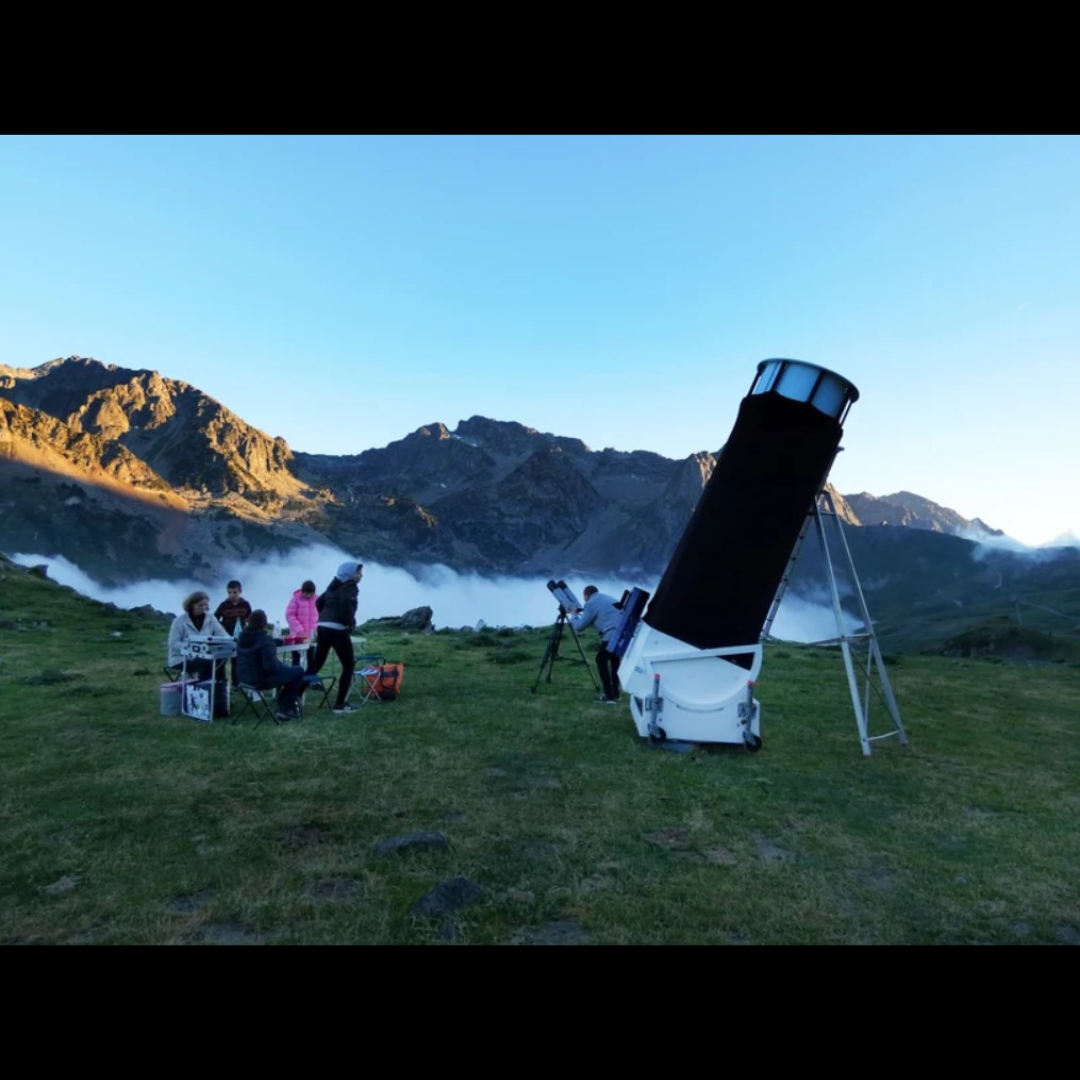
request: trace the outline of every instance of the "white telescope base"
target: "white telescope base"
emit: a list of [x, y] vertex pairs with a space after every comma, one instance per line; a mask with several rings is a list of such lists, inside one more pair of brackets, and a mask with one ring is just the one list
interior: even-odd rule
[[[754, 684], [762, 662], [762, 644], [700, 650], [641, 622], [622, 660], [618, 674], [624, 691], [630, 695], [631, 713], [639, 735], [653, 742], [724, 743], [743, 745], [752, 750], [760, 749], [760, 705], [753, 697]], [[749, 670], [730, 661], [731, 657], [751, 657]]]

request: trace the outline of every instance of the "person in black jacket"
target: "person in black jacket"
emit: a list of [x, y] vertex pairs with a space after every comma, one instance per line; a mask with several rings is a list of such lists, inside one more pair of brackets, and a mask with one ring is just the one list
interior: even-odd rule
[[319, 616], [315, 654], [309, 663], [308, 675], [315, 675], [320, 671], [332, 648], [341, 664], [341, 674], [338, 680], [336, 702], [332, 712], [339, 714], [355, 712], [355, 708], [347, 700], [355, 667], [355, 655], [350, 632], [355, 627], [358, 602], [358, 586], [363, 574], [363, 565], [356, 561], [346, 561], [340, 565], [335, 576], [324, 593], [315, 601]]
[[[253, 610], [249, 602], [242, 598], [242, 583], [237, 580], [232, 580], [227, 583], [227, 598], [221, 602], [215, 610], [214, 617], [221, 623], [229, 637], [238, 638], [237, 625], [242, 631]], [[237, 661], [234, 656], [230, 661], [230, 672], [231, 682], [234, 688], [238, 685]]]
[[264, 611], [256, 609], [251, 614], [237, 642], [237, 655], [238, 677], [241, 684], [261, 689], [279, 688], [276, 716], [279, 721], [300, 719], [299, 700], [303, 686], [304, 672], [301, 667], [286, 665], [277, 658], [277, 647], [281, 642], [267, 633], [267, 618]]

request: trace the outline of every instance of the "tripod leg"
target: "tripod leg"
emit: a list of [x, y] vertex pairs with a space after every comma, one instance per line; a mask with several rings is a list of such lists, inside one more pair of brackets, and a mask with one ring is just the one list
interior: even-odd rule
[[553, 627], [545, 653], [540, 666], [540, 671], [532, 689], [534, 694], [547, 667], [547, 683], [551, 682], [554, 662], [558, 657], [559, 648], [564, 630], [564, 626], [568, 626], [577, 646], [580, 657], [589, 675], [595, 690], [599, 693], [601, 688], [594, 673], [593, 668], [589, 663], [580, 640], [572, 624], [567, 618], [565, 612], [561, 611], [559, 616]]
[[593, 667], [589, 663], [579, 637], [571, 624], [570, 628], [582, 660], [590, 674], [590, 678], [597, 693], [601, 693], [601, 687], [597, 680], [597, 678], [593, 671]]
[[547, 681], [550, 682], [552, 676], [554, 663], [558, 656], [565, 621], [565, 617], [562, 615], [555, 625], [555, 629], [553, 637], [553, 646], [551, 650], [548, 668], [548, 674]]
[[557, 656], [562, 630], [562, 617], [554, 625], [546, 647], [537, 677], [531, 692], [535, 693], [547, 666], [547, 683], [551, 682], [553, 664]]

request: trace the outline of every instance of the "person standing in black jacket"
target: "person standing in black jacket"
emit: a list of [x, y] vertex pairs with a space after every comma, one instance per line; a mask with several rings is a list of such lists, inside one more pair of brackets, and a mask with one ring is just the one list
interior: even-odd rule
[[[253, 610], [249, 602], [242, 598], [242, 586], [240, 581], [232, 580], [227, 583], [227, 599], [220, 603], [214, 613], [214, 617], [219, 621], [230, 637], [238, 638], [237, 625], [242, 632]], [[238, 686], [237, 661], [235, 657], [230, 662], [231, 682], [234, 688]]]
[[260, 689], [279, 688], [276, 717], [280, 721], [300, 719], [299, 700], [303, 687], [304, 671], [300, 666], [288, 666], [277, 658], [277, 646], [281, 643], [267, 632], [267, 618], [264, 611], [256, 609], [251, 614], [237, 641], [237, 655], [238, 677], [240, 683]]
[[347, 700], [355, 667], [355, 655], [350, 631], [356, 626], [356, 615], [358, 604], [358, 587], [363, 574], [363, 565], [356, 561], [346, 561], [340, 565], [328, 588], [316, 601], [319, 616], [315, 654], [308, 667], [308, 675], [315, 675], [320, 671], [332, 648], [342, 668], [338, 683], [336, 701], [333, 711], [336, 715], [354, 712], [355, 708]]

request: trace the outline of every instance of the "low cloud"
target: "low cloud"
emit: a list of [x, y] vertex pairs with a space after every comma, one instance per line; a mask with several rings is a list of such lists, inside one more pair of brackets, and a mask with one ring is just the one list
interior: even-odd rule
[[1003, 551], [1036, 561], [1049, 561], [1059, 557], [1064, 549], [1080, 549], [1080, 540], [1075, 533], [1070, 531], [1063, 534], [1049, 543], [1033, 547], [1022, 543], [1008, 536], [990, 537], [982, 533], [963, 536], [978, 543], [973, 555], [977, 561]]
[[[558, 604], [546, 586], [548, 578], [494, 578], [459, 573], [439, 564], [415, 572], [365, 561], [365, 572], [360, 588], [359, 621], [399, 615], [415, 607], [429, 606], [435, 628], [475, 627], [481, 623], [490, 627], [550, 626], [558, 619]], [[285, 610], [294, 590], [310, 578], [322, 592], [332, 579], [339, 564], [355, 556], [326, 544], [271, 558], [261, 562], [226, 566], [216, 587], [193, 580], [146, 580], [119, 587], [105, 587], [64, 557], [19, 553], [9, 557], [20, 566], [47, 565], [49, 578], [87, 596], [126, 609], [147, 605], [165, 613], [179, 613], [184, 597], [198, 588], [209, 593], [213, 607], [226, 598], [226, 582], [234, 577], [242, 583], [244, 597], [255, 607], [265, 610], [270, 621], [284, 620]], [[836, 624], [831, 607], [787, 592], [773, 626], [773, 637], [794, 642], [808, 642], [836, 637]], [[616, 598], [635, 586], [654, 592], [659, 581], [624, 581], [594, 577], [567, 577], [566, 584], [579, 599], [588, 583]]]
[[976, 543], [975, 557], [979, 558], [988, 553], [1004, 551], [1020, 554], [1030, 554], [1036, 550], [1007, 535], [997, 536], [991, 536], [982, 531], [964, 530], [955, 533], [959, 537]]
[[[802, 643], [811, 643], [835, 639], [839, 634], [836, 617], [831, 603], [818, 602], [816, 598], [807, 598], [789, 590], [784, 596], [771, 630], [771, 637], [779, 640]], [[847, 611], [842, 609], [842, 615], [845, 634], [850, 635], [863, 630], [863, 622]]]
[[[481, 622], [490, 627], [551, 625], [558, 616], [558, 605], [546, 586], [547, 579], [493, 578], [458, 573], [443, 565], [428, 566], [415, 573], [366, 561], [360, 589], [359, 621], [402, 614], [411, 608], [431, 606], [436, 628], [474, 627]], [[282, 620], [294, 590], [310, 578], [321, 592], [330, 583], [339, 564], [355, 556], [333, 547], [320, 545], [290, 555], [272, 557], [262, 562], [225, 565], [218, 585], [209, 587], [195, 579], [146, 580], [119, 587], [104, 586], [64, 557], [17, 553], [9, 557], [20, 566], [47, 565], [49, 578], [93, 598], [125, 609], [147, 605], [167, 613], [179, 613], [184, 597], [198, 589], [208, 592], [213, 606], [226, 597], [226, 582], [234, 578], [242, 583], [244, 597], [255, 607], [264, 609], [270, 621]], [[626, 586], [598, 578], [567, 579], [568, 586], [580, 598], [585, 586], [591, 583], [618, 598]]]

